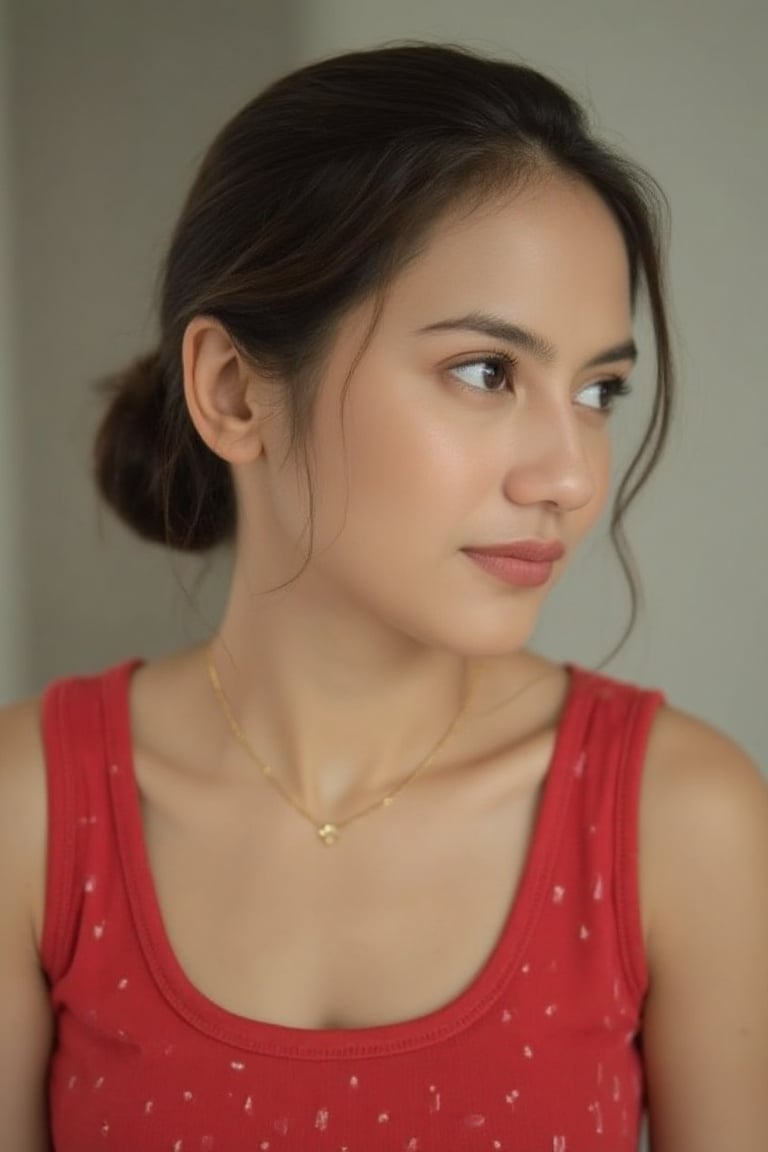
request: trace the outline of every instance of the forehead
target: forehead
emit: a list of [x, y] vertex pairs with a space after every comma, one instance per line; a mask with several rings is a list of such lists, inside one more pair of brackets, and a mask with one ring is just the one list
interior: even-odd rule
[[436, 225], [418, 254], [390, 286], [377, 330], [383, 338], [445, 318], [477, 310], [487, 311], [540, 332], [556, 347], [580, 355], [625, 338], [632, 328], [628, 257], [622, 233], [612, 213], [596, 192], [582, 182], [552, 175], [472, 211], [448, 215]]

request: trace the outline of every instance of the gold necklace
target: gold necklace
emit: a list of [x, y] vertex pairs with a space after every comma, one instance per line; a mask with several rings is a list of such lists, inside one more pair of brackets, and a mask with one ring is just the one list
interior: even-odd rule
[[318, 836], [325, 845], [330, 846], [338, 841], [342, 829], [353, 821], [381, 807], [389, 807], [397, 796], [417, 775], [431, 764], [438, 752], [456, 729], [466, 712], [472, 692], [475, 678], [468, 664], [465, 676], [465, 693], [460, 710], [447, 730], [427, 758], [421, 762], [390, 792], [382, 799], [376, 801], [342, 821], [319, 823], [287, 790], [273, 774], [271, 768], [259, 758], [234, 715], [228, 699], [223, 690], [211, 647], [206, 650], [208, 675], [216, 698], [235, 737], [266, 778], [292, 807], [312, 823]]

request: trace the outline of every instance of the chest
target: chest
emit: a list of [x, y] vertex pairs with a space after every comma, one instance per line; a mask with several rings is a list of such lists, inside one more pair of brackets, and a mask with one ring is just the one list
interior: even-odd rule
[[535, 742], [513, 766], [495, 765], [482, 779], [442, 791], [427, 783], [391, 806], [349, 824], [334, 847], [323, 846], [309, 822], [293, 811], [261, 781], [245, 796], [221, 794], [166, 806], [144, 804], [145, 837], [155, 889], [169, 943], [190, 982], [213, 1002], [245, 1018], [309, 1029], [350, 1028], [392, 1023], [425, 1015], [456, 998], [482, 969], [500, 936], [524, 877], [553, 742], [551, 735]]

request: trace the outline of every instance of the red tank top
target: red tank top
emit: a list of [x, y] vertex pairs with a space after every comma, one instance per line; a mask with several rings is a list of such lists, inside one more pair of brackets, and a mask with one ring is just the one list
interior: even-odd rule
[[61, 680], [45, 693], [43, 717], [49, 792], [49, 853], [43, 963], [50, 982], [57, 1038], [50, 1071], [50, 1115], [55, 1152], [575, 1152], [623, 1152], [637, 1147], [644, 1093], [639, 1025], [647, 982], [637, 884], [637, 839], [639, 787], [649, 726], [664, 696], [569, 665], [570, 687], [540, 801], [524, 872], [501, 933], [481, 970], [457, 998], [425, 1016], [390, 1025], [321, 1032], [263, 1023], [229, 1013], [202, 995], [187, 979], [166, 937], [144, 845], [140, 801], [132, 766], [128, 697], [132, 661], [93, 678]]

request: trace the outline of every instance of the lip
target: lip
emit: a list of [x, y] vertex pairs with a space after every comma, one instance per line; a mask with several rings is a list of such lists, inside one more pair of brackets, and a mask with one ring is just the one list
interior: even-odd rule
[[473, 546], [463, 549], [466, 553], [476, 556], [506, 558], [538, 564], [552, 563], [562, 558], [565, 552], [565, 548], [559, 541], [553, 540], [524, 539], [496, 545], [486, 546]]
[[555, 561], [561, 558], [566, 551], [559, 541], [528, 539], [497, 545], [463, 549], [466, 556], [490, 575], [504, 583], [518, 587], [530, 587], [541, 586], [549, 581]]

